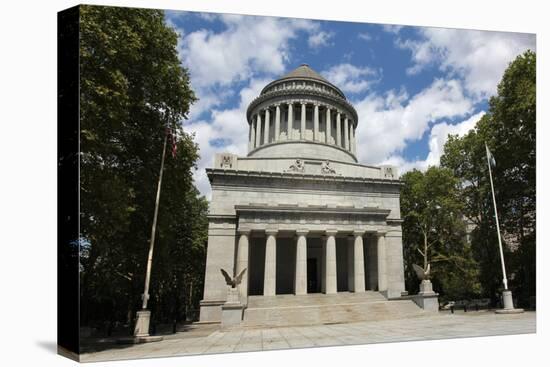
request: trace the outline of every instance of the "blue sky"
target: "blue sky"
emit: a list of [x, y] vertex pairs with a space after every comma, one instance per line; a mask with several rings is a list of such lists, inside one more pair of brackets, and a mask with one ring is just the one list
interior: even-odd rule
[[341, 89], [358, 111], [357, 155], [361, 164], [395, 164], [401, 173], [416, 168], [422, 169], [438, 164], [448, 134], [466, 134], [486, 111], [488, 98], [496, 92], [496, 87], [508, 63], [527, 49], [535, 50], [535, 35], [529, 34], [422, 27], [406, 27], [376, 24], [174, 11], [166, 11], [167, 23], [179, 33], [178, 51], [182, 64], [190, 71], [192, 87], [200, 100], [192, 107], [183, 129], [194, 133], [200, 149], [201, 156], [195, 178], [198, 189], [209, 198], [210, 188], [204, 169], [212, 165], [215, 152], [227, 151], [245, 156], [247, 149], [248, 128], [245, 115], [247, 106], [266, 84], [305, 62]]

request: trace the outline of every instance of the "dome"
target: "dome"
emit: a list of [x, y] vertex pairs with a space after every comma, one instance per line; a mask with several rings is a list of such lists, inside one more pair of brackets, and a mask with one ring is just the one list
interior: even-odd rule
[[249, 125], [249, 157], [274, 158], [294, 158], [329, 159], [346, 162], [356, 162], [355, 130], [357, 126], [358, 118], [356, 110], [347, 100], [343, 92], [306, 64], [300, 66], [265, 86], [258, 97], [251, 102], [247, 110], [247, 118]]
[[322, 83], [329, 87], [333, 88], [336, 91], [345, 99], [345, 96], [342, 91], [327, 80], [310, 67], [308, 64], [302, 64], [297, 68], [286, 74], [280, 78], [270, 83], [265, 87], [262, 90], [261, 94], [263, 94], [273, 86], [282, 82], [290, 80], [314, 80]]

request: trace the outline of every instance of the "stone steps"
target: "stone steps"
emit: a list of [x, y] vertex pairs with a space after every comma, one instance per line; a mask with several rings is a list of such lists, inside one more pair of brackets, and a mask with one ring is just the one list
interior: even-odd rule
[[251, 327], [258, 326], [288, 326], [345, 323], [406, 318], [426, 315], [412, 300], [401, 300], [389, 301], [378, 292], [352, 293], [345, 292], [336, 295], [310, 294], [302, 296], [282, 295], [271, 297], [253, 296], [249, 297], [248, 308], [244, 311], [243, 325]]

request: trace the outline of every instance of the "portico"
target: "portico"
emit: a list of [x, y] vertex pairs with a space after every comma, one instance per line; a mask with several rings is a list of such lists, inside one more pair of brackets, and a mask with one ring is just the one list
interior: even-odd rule
[[[292, 294], [301, 295], [309, 293], [335, 294], [340, 291], [363, 292], [367, 290], [386, 291], [385, 271], [386, 267], [385, 248], [384, 240], [386, 232], [381, 230], [390, 211], [373, 209], [353, 210], [342, 208], [311, 208], [307, 210], [297, 207], [283, 207], [271, 208], [267, 206], [247, 205], [237, 207], [239, 236], [237, 257], [238, 271], [245, 268], [249, 269], [247, 279], [240, 285], [240, 294], [244, 298], [250, 295], [274, 296], [278, 294]], [[324, 221], [333, 222], [332, 227], [325, 227]], [[352, 216], [354, 221], [337, 219]], [[376, 247], [378, 251], [367, 251], [367, 247]], [[309, 226], [300, 223], [300, 218], [305, 219]], [[367, 269], [369, 264], [375, 269]]]
[[[306, 229], [281, 231], [276, 230], [260, 231], [241, 230], [239, 242], [239, 269], [244, 268], [249, 269], [247, 280], [240, 285], [240, 292], [243, 299], [249, 295], [274, 296], [278, 294], [289, 294], [302, 295], [310, 293], [334, 294], [345, 291], [354, 292], [362, 292], [366, 290], [385, 291], [383, 282], [386, 259], [375, 254], [366, 255], [366, 245], [375, 245], [379, 238], [384, 236], [383, 232], [371, 232], [355, 231], [351, 233], [328, 230], [324, 232], [312, 232]], [[367, 269], [367, 263], [372, 261], [369, 256], [374, 256], [375, 269]], [[242, 260], [247, 252], [250, 256], [246, 261]], [[285, 254], [280, 258], [276, 254]], [[289, 287], [289, 279], [293, 280]], [[277, 275], [277, 270], [282, 273]], [[283, 284], [278, 284], [278, 279]]]

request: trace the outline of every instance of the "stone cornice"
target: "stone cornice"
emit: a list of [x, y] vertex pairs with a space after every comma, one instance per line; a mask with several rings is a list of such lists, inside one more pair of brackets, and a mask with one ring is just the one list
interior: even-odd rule
[[347, 176], [325, 175], [308, 174], [306, 173], [259, 171], [239, 170], [211, 168], [206, 168], [206, 172], [211, 184], [214, 184], [213, 179], [216, 176], [228, 178], [242, 178], [246, 179], [255, 178], [266, 178], [271, 180], [276, 179], [295, 181], [323, 182], [344, 183], [363, 183], [387, 185], [401, 187], [404, 183], [399, 180], [381, 179]]
[[[349, 155], [355, 162], [354, 163], [358, 163], [356, 156], [352, 152], [345, 149], [334, 144], [328, 144], [323, 142], [308, 140], [279, 140], [279, 141], [266, 144], [260, 146], [253, 149], [248, 152], [247, 157], [254, 158], [253, 154], [263, 149], [282, 144], [314, 144], [318, 145], [327, 146], [331, 148], [336, 149]], [[347, 163], [351, 163], [353, 162], [344, 162]]]
[[391, 211], [388, 209], [382, 209], [374, 207], [369, 207], [359, 208], [343, 206], [329, 207], [326, 205], [307, 205], [307, 206], [279, 204], [280, 205], [272, 205], [257, 203], [253, 203], [248, 205], [236, 205], [235, 209], [238, 214], [243, 213], [255, 213], [259, 212], [264, 214], [269, 213], [301, 213], [328, 214], [349, 215], [372, 216], [387, 218]]
[[295, 96], [312, 96], [318, 98], [323, 98], [333, 103], [342, 105], [343, 107], [351, 112], [353, 121], [357, 124], [358, 122], [358, 115], [354, 107], [346, 100], [340, 97], [338, 97], [322, 91], [309, 88], [297, 87], [298, 88], [279, 90], [265, 93], [259, 96], [252, 101], [246, 111], [247, 121], [250, 121], [251, 115], [254, 109], [264, 102], [279, 97], [290, 97], [295, 98]]

